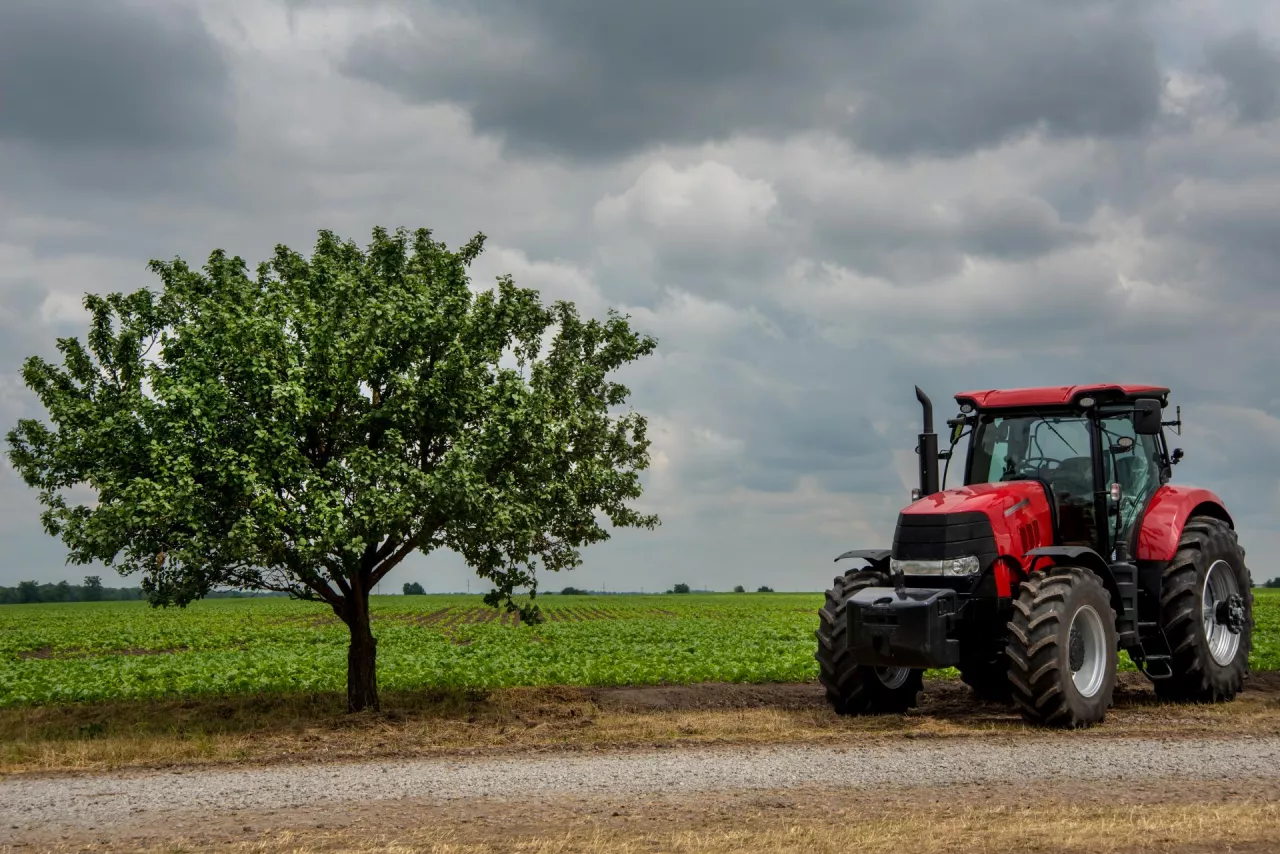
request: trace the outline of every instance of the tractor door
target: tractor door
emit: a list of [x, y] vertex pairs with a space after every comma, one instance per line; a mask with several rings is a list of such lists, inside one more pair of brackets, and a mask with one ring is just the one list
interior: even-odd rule
[[[1113, 412], [1101, 411], [1099, 419], [1104, 476], [1104, 489], [1109, 489], [1112, 483], [1120, 483], [1121, 496], [1118, 505], [1108, 495], [1107, 502], [1109, 526], [1106, 552], [1113, 549], [1117, 541], [1130, 539], [1150, 500], [1160, 486], [1163, 460], [1158, 436], [1136, 434], [1131, 409]], [[1130, 554], [1134, 553], [1134, 544], [1130, 541]]]

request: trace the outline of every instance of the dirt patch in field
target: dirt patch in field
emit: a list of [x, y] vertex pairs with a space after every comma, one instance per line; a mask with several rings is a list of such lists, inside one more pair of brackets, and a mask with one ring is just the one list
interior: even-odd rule
[[1066, 854], [1273, 852], [1280, 827], [1280, 786], [1268, 780], [1201, 781], [1191, 788], [1171, 779], [1115, 784], [1045, 780], [1030, 798], [1022, 791], [970, 785], [925, 788], [849, 789], [798, 788], [681, 795], [536, 796], [515, 802], [489, 797], [443, 802], [420, 798], [275, 810], [210, 810], [157, 818], [140, 815], [119, 829], [68, 832], [51, 829], [13, 841], [13, 851], [114, 851], [333, 852], [387, 852], [426, 851], [451, 854], [491, 854], [514, 851], [548, 854], [607, 851], [632, 854], [659, 851], [677, 854], [813, 852], [817, 854], [857, 851], [861, 854], [969, 854], [1014, 851]]
[[51, 646], [17, 653], [17, 658], [24, 659], [46, 660], [51, 659], [69, 659], [90, 658], [108, 656], [145, 656], [166, 655], [189, 651], [191, 647], [181, 646], [172, 648], [156, 649], [130, 648], [105, 651], [86, 650], [79, 648], [69, 648], [54, 650]]
[[690, 685], [596, 689], [591, 699], [603, 709], [621, 711], [680, 711], [720, 709], [770, 708], [785, 710], [821, 708], [825, 702], [823, 690], [817, 683], [773, 684], [754, 685], [744, 684], [702, 683]]
[[[633, 711], [683, 711], [727, 709], [769, 708], [783, 710], [826, 709], [826, 700], [822, 686], [816, 683], [751, 684], [701, 683], [689, 685], [655, 686], [591, 689], [591, 699], [603, 709]], [[993, 713], [1002, 718], [1010, 717], [1009, 707], [977, 701], [968, 686], [957, 680], [929, 680], [921, 697], [921, 703], [909, 715], [974, 720]], [[1135, 672], [1119, 673], [1114, 699], [1116, 709], [1163, 706], [1147, 677]], [[1252, 673], [1242, 697], [1273, 700], [1280, 712], [1280, 672]]]

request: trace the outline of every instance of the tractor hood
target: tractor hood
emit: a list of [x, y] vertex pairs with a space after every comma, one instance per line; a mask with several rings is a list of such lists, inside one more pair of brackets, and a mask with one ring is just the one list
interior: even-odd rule
[[1023, 556], [1032, 548], [1054, 544], [1054, 521], [1043, 485], [1034, 481], [1011, 481], [957, 487], [929, 495], [912, 503], [901, 511], [894, 543], [894, 554], [925, 558], [944, 558], [970, 554], [982, 555], [984, 570], [997, 555], [1006, 556], [1021, 564]]
[[1012, 481], [969, 485], [952, 488], [926, 496], [912, 503], [902, 510], [902, 515], [922, 515], [980, 512], [994, 520], [1008, 517], [1036, 501], [1043, 502], [1045, 498], [1043, 487], [1036, 481]]

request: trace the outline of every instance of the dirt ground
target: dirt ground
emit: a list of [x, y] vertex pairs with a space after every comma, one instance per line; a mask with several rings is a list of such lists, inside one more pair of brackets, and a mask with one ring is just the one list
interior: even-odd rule
[[[1011, 707], [977, 702], [962, 682], [946, 680], [927, 682], [920, 707], [903, 716], [840, 718], [829, 711], [818, 684], [714, 684], [636, 688], [533, 688], [490, 691], [386, 695], [382, 714], [345, 715], [340, 697], [273, 696], [179, 700], [0, 710], [0, 776], [96, 773], [107, 771], [449, 756], [506, 755], [518, 752], [628, 750], [703, 745], [858, 742], [919, 738], [932, 739], [1056, 734], [1025, 725]], [[1136, 673], [1122, 673], [1113, 708], [1104, 723], [1090, 731], [1095, 736], [1219, 737], [1280, 734], [1280, 672], [1254, 673], [1245, 691], [1231, 704], [1174, 705], [1158, 702], [1148, 680]]]

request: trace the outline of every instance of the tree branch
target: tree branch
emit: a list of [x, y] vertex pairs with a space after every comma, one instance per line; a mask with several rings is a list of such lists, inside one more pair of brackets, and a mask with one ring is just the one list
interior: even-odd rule
[[421, 534], [404, 540], [404, 544], [386, 560], [380, 563], [369, 578], [369, 586], [377, 584], [391, 571], [413, 551], [422, 540]]
[[338, 585], [343, 597], [348, 598], [352, 596], [352, 590], [345, 577], [345, 573], [340, 568], [336, 570], [330, 561], [325, 561], [325, 566], [334, 582]]
[[[254, 577], [242, 575], [234, 571], [230, 576], [239, 586], [297, 595], [297, 585], [286, 582], [277, 582], [263, 578], [259, 576]], [[302, 585], [316, 593], [321, 599], [332, 606], [341, 606], [342, 600], [335, 591], [324, 582], [299, 575], [299, 579]]]

